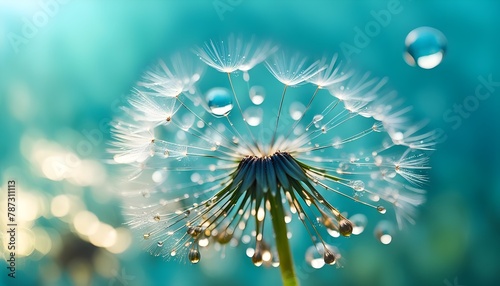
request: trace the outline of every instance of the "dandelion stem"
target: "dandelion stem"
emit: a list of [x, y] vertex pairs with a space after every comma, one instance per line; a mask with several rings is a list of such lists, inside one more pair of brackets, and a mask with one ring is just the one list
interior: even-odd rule
[[283, 285], [288, 286], [298, 285], [297, 277], [296, 276], [294, 270], [293, 262], [288, 239], [287, 234], [287, 229], [286, 224], [284, 219], [285, 215], [281, 198], [280, 192], [276, 192], [275, 196], [271, 195], [268, 191], [268, 198], [271, 202], [271, 206], [270, 210], [273, 227], [274, 228], [276, 244], [280, 263], [280, 268], [283, 281]]

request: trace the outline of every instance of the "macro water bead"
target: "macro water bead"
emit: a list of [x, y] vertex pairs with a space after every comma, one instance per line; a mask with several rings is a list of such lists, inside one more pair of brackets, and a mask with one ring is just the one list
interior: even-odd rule
[[432, 69], [440, 64], [446, 52], [447, 46], [447, 41], [442, 32], [434, 28], [428, 27], [420, 27], [411, 31], [407, 36], [405, 40], [405, 50], [404, 57], [407, 63], [412, 66], [418, 66], [424, 69]]
[[[210, 247], [219, 250], [240, 245], [256, 266], [279, 266], [285, 279], [294, 279], [289, 239], [298, 236], [309, 236], [311, 245], [304, 257], [313, 268], [339, 264], [340, 254], [334, 243], [343, 237], [350, 237], [352, 243], [373, 221], [386, 220], [375, 231], [376, 238], [386, 245], [393, 239], [392, 216], [400, 227], [407, 221], [412, 222], [417, 208], [425, 199], [423, 187], [427, 180], [428, 159], [426, 152], [434, 148], [435, 134], [424, 130], [425, 123], [412, 124], [408, 115], [410, 108], [401, 106], [395, 92], [387, 88], [387, 79], [344, 70], [336, 55], [313, 60], [298, 53], [289, 54], [270, 42], [246, 41], [234, 35], [222, 41], [209, 41], [193, 50], [193, 54], [176, 54], [172, 58], [159, 61], [158, 65], [147, 72], [134, 90], [122, 115], [117, 118], [113, 126], [114, 138], [112, 152], [116, 163], [124, 166], [125, 180], [123, 188], [124, 204], [129, 226], [136, 229], [145, 246], [153, 255], [186, 259], [194, 263], [203, 263], [203, 249]], [[304, 231], [291, 231], [290, 224], [302, 223]]]

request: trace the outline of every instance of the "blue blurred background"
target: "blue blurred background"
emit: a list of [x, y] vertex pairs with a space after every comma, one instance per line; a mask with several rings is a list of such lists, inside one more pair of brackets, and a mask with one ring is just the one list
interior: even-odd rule
[[[105, 1], [51, 0], [27, 1], [3, 0], [0, 4], [0, 91], [1, 137], [0, 144], [1, 226], [4, 246], [5, 242], [7, 180], [16, 179], [18, 191], [18, 266], [15, 281], [7, 277], [4, 259], [0, 264], [0, 285], [273, 285], [280, 283], [279, 269], [254, 267], [242, 249], [227, 249], [225, 259], [205, 259], [198, 265], [164, 261], [149, 255], [142, 250], [133, 234], [123, 224], [119, 200], [114, 194], [109, 168], [104, 162], [109, 134], [108, 123], [145, 69], [158, 58], [213, 37], [224, 36], [231, 32], [257, 35], [306, 52], [314, 56], [335, 52], [359, 70], [389, 77], [391, 86], [413, 107], [414, 117], [430, 119], [430, 128], [438, 128], [443, 134], [443, 141], [432, 155], [427, 202], [422, 208], [416, 224], [397, 234], [390, 245], [379, 244], [370, 234], [356, 237], [356, 243], [342, 246], [345, 268], [326, 267], [316, 271], [307, 266], [302, 258], [309, 242], [306, 233], [295, 232], [292, 241], [299, 280], [305, 285], [498, 285], [500, 281], [500, 150], [500, 122], [497, 116], [500, 105], [500, 39], [500, 1], [278, 1], [234, 0], [180, 1]], [[430, 71], [410, 66], [403, 59], [405, 36], [419, 26], [430, 26], [442, 31], [448, 41], [447, 52], [441, 64]], [[362, 46], [356, 45], [356, 31], [365, 29], [381, 11], [397, 10]], [[482, 84], [481, 93], [490, 92], [489, 98], [477, 100], [477, 87]], [[466, 105], [470, 109], [454, 114], [455, 105]]]

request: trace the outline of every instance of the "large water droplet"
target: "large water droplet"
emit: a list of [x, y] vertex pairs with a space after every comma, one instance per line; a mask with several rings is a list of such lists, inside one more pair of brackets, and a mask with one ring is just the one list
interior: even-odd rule
[[191, 248], [188, 254], [188, 259], [189, 259], [191, 263], [195, 264], [199, 262], [201, 257], [200, 253], [198, 249], [193, 247], [194, 248]]
[[253, 104], [258, 105], [262, 104], [265, 99], [266, 93], [265, 94], [265, 89], [261, 86], [252, 86], [249, 91], [249, 96]]
[[252, 107], [248, 107], [244, 112], [244, 116], [247, 123], [251, 126], [257, 126], [261, 124], [263, 116], [263, 112], [262, 108], [258, 107], [255, 107], [251, 106]]
[[232, 98], [230, 91], [224, 88], [213, 88], [208, 91], [206, 95], [206, 99], [208, 106], [213, 114], [219, 116], [223, 116], [227, 115], [231, 111], [233, 107]]
[[374, 233], [376, 238], [383, 244], [387, 244], [391, 243], [394, 232], [394, 228], [392, 224], [388, 221], [380, 221], [375, 228]]
[[356, 214], [350, 217], [350, 220], [353, 224], [353, 228], [352, 233], [353, 235], [357, 235], [361, 234], [364, 230], [367, 224], [367, 219], [365, 215], [361, 214]]
[[318, 243], [314, 246], [310, 246], [307, 250], [305, 256], [306, 262], [312, 267], [316, 269], [321, 269], [325, 264], [334, 265], [337, 260], [340, 256], [336, 248], [330, 245], [326, 244], [326, 250], [324, 245], [322, 243]]
[[412, 66], [418, 66], [424, 69], [432, 69], [441, 63], [447, 48], [447, 41], [444, 35], [439, 30], [429, 27], [420, 27], [411, 31], [407, 36], [405, 40], [405, 50], [404, 57], [407, 63]]
[[353, 227], [354, 227], [352, 222], [346, 219], [341, 219], [338, 223], [338, 230], [341, 235], [347, 237], [351, 235], [353, 231]]
[[316, 269], [318, 269], [322, 268], [325, 264], [325, 262], [323, 258], [323, 254], [319, 252], [321, 251], [324, 252], [324, 246], [319, 243], [315, 246], [310, 246], [307, 250], [305, 256], [306, 262], [312, 267]]
[[355, 181], [351, 181], [351, 185], [354, 190], [358, 192], [362, 192], [364, 190], [365, 186], [363, 181], [359, 180], [353, 180]]
[[306, 108], [302, 103], [298, 102], [292, 102], [289, 108], [289, 113], [292, 119], [297, 120], [299, 120], [302, 116]]

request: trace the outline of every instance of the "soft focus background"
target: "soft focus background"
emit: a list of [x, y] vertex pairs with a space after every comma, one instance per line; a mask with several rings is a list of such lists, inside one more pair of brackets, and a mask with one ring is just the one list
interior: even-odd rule
[[[227, 249], [225, 259], [204, 257], [198, 265], [164, 261], [149, 255], [140, 248], [134, 234], [124, 227], [119, 200], [114, 194], [110, 168], [104, 162], [109, 134], [107, 125], [130, 90], [147, 67], [160, 57], [216, 36], [237, 32], [275, 39], [284, 46], [294, 47], [315, 56], [336, 51], [359, 70], [390, 78], [390, 83], [413, 109], [414, 117], [430, 119], [430, 127], [442, 129], [444, 141], [432, 155], [428, 201], [422, 208], [416, 224], [397, 234], [390, 245], [382, 245], [369, 233], [355, 238], [356, 242], [342, 245], [345, 268], [326, 267], [315, 271], [304, 262], [304, 250], [310, 244], [305, 233], [295, 232], [292, 241], [299, 279], [305, 285], [498, 285], [500, 281], [500, 126], [498, 115], [500, 104], [500, 39], [500, 1], [278, 1], [232, 0], [182, 1], [111, 1], [45, 0], [33, 1], [3, 0], [0, 4], [0, 133], [1, 236], [5, 245], [7, 180], [16, 179], [18, 191], [17, 279], [8, 279], [4, 258], [0, 264], [0, 285], [275, 285], [280, 283], [279, 269], [253, 266], [242, 249]], [[419, 26], [430, 26], [441, 30], [448, 39], [447, 53], [439, 67], [429, 70], [409, 66], [403, 58], [405, 36]], [[364, 29], [381, 10], [387, 10], [389, 5], [398, 5], [400, 12], [395, 14], [361, 47], [355, 45], [357, 29]], [[457, 105], [466, 103], [470, 109], [462, 113], [460, 122], [443, 119]], [[482, 82], [481, 78], [494, 82], [480, 92], [491, 92], [488, 99], [475, 101], [476, 89]], [[356, 48], [352, 54], [342, 53], [341, 48], [347, 44]]]

